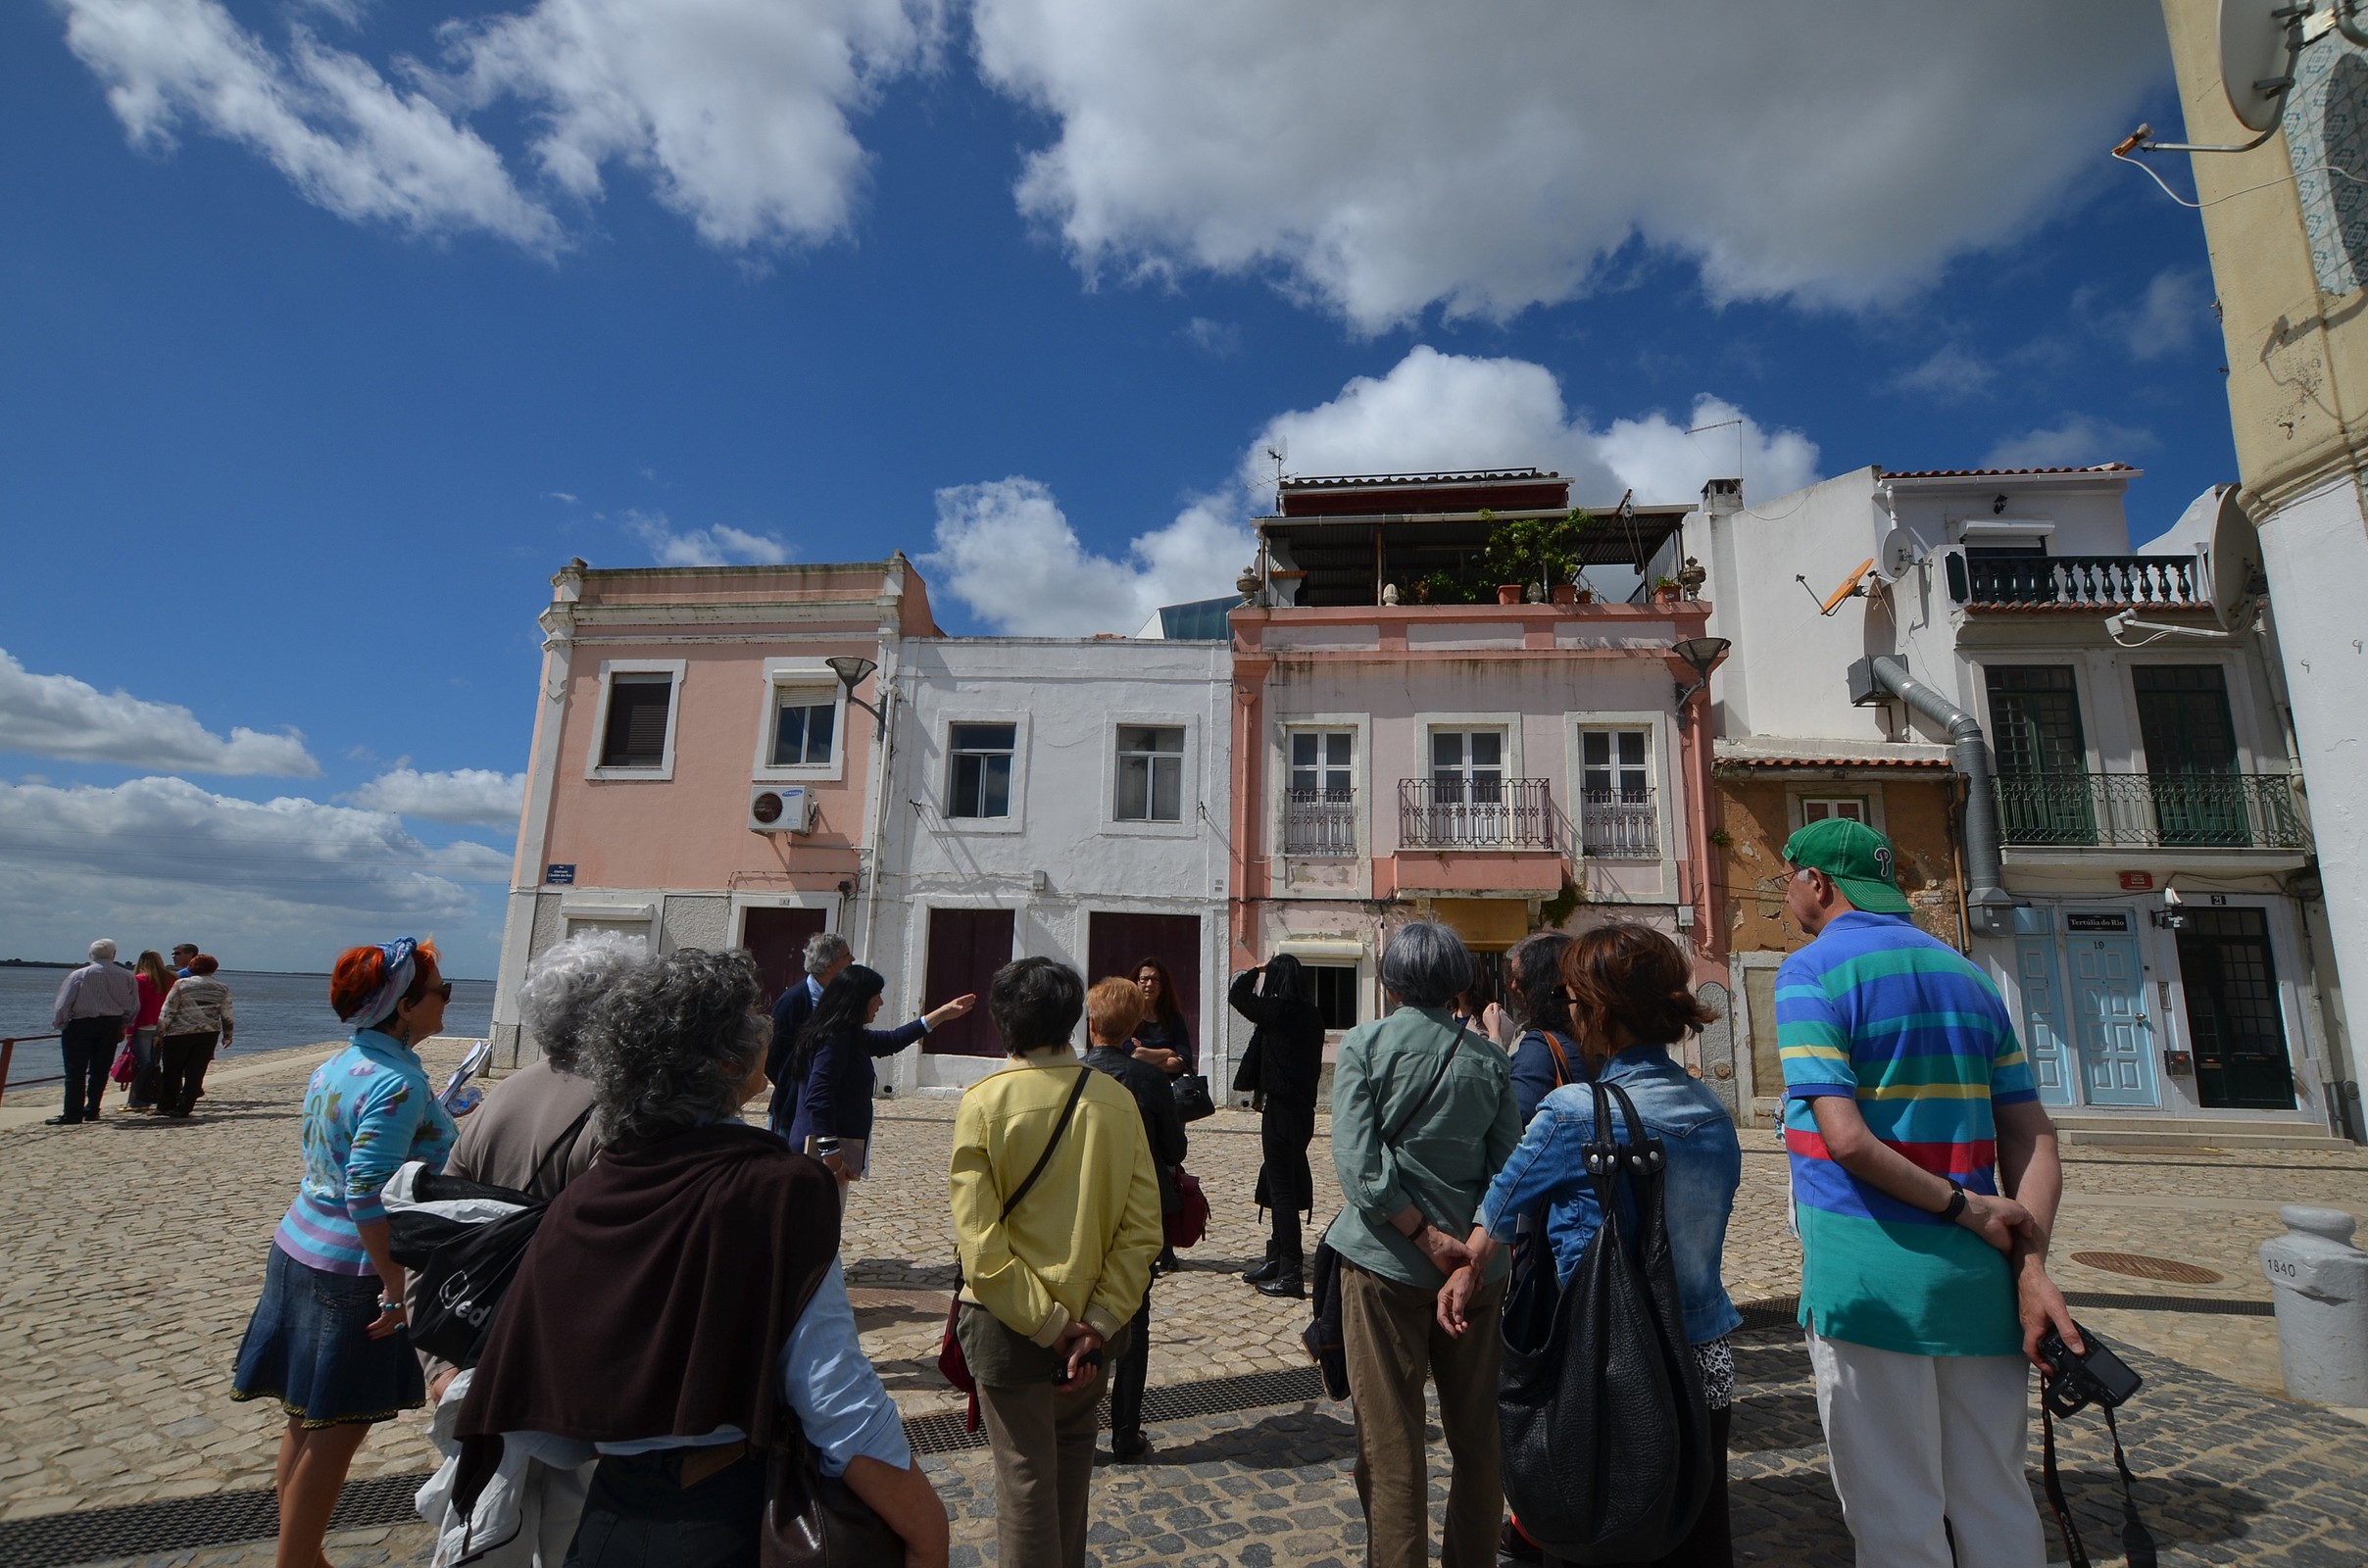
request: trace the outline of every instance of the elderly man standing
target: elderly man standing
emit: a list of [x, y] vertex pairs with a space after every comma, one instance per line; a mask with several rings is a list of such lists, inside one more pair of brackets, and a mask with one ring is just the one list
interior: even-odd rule
[[1459, 938], [1444, 925], [1422, 920], [1394, 934], [1379, 963], [1382, 986], [1402, 1005], [1387, 1017], [1353, 1029], [1341, 1044], [1333, 1090], [1333, 1153], [1346, 1203], [1325, 1237], [1341, 1258], [1342, 1337], [1358, 1442], [1356, 1480], [1368, 1530], [1367, 1561], [1374, 1568], [1421, 1568], [1430, 1561], [1424, 1385], [1437, 1385], [1440, 1423], [1453, 1463], [1440, 1561], [1446, 1568], [1495, 1568], [1502, 1501], [1500, 1433], [1496, 1402], [1501, 1344], [1499, 1324], [1510, 1257], [1502, 1252], [1488, 1260], [1466, 1318], [1480, 1332], [1452, 1335], [1436, 1320], [1436, 1298], [1450, 1275], [1472, 1259], [1464, 1241], [1490, 1184], [1517, 1146], [1522, 1131], [1505, 1051], [1454, 1016], [1453, 1004], [1473, 982], [1475, 962]]
[[2045, 1263], [2062, 1181], [2055, 1141], [2007, 1010], [1990, 978], [1953, 949], [1916, 929], [1894, 880], [1891, 844], [1862, 823], [1834, 818], [1807, 825], [1787, 842], [1786, 909], [1813, 940], [1779, 968], [1775, 994], [1794, 1200], [1803, 1257], [1801, 1302], [1836, 1492], [1862, 1563], [1906, 1568], [2042, 1568], [2044, 1537], [2025, 1475], [2030, 1357], [2050, 1323], [2077, 1348], [2081, 1342]]
[[765, 1076], [774, 1085], [767, 1117], [772, 1130], [784, 1136], [797, 1110], [800, 1085], [792, 1079], [788, 1070], [797, 1037], [821, 998], [824, 988], [852, 963], [851, 948], [843, 936], [826, 930], [810, 937], [803, 955], [804, 979], [787, 987], [771, 1007], [772, 1033], [765, 1062]]
[[63, 1114], [48, 1119], [47, 1125], [74, 1125], [98, 1119], [105, 1086], [117, 1045], [125, 1036], [140, 1008], [135, 975], [116, 963], [118, 949], [112, 940], [101, 938], [88, 946], [88, 963], [70, 972], [60, 987], [53, 1007], [53, 1025], [60, 1031], [65, 1079]]

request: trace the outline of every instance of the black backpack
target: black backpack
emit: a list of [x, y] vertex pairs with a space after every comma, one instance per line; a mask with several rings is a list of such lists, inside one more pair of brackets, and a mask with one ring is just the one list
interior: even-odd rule
[[437, 1174], [415, 1162], [403, 1169], [385, 1190], [391, 1256], [414, 1274], [408, 1324], [410, 1344], [464, 1370], [476, 1365], [497, 1310], [547, 1210], [546, 1202], [525, 1193]]
[[[1499, 1395], [1505, 1494], [1524, 1533], [1556, 1557], [1582, 1564], [1649, 1562], [1683, 1543], [1704, 1503], [1711, 1481], [1710, 1420], [1684, 1324], [1663, 1205], [1665, 1146], [1646, 1135], [1633, 1103], [1622, 1088], [1593, 1082], [1595, 1137], [1583, 1150], [1603, 1219], [1566, 1287], [1558, 1287], [1552, 1248], [1538, 1247], [1508, 1297], [1503, 1320], [1504, 1359]], [[1624, 1181], [1633, 1197], [1637, 1225], [1633, 1243], [1624, 1234], [1618, 1197]], [[1615, 1144], [1608, 1102], [1616, 1098], [1628, 1138]]]

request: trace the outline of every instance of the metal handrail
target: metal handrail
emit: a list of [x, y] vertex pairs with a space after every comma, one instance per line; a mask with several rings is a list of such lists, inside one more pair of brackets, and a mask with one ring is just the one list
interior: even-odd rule
[[2308, 837], [2290, 777], [2226, 773], [2145, 774], [2070, 773], [2062, 774], [2000, 774], [1995, 779], [2002, 842], [2019, 847], [2258, 848], [2294, 850], [2307, 847]]
[[1415, 849], [1555, 849], [1560, 843], [1548, 779], [1447, 777], [1399, 780], [1400, 845]]
[[1285, 792], [1283, 828], [1284, 852], [1287, 856], [1317, 858], [1343, 858], [1357, 855], [1355, 802], [1353, 792], [1291, 789]]
[[[0, 1037], [0, 1102], [4, 1102], [5, 1093], [9, 1085], [9, 1070], [13, 1062], [14, 1050], [19, 1043], [62, 1038], [61, 1034], [52, 1033], [14, 1037]], [[54, 1082], [62, 1082], [64, 1074], [53, 1077], [32, 1078], [21, 1081], [25, 1086]]]
[[1657, 820], [1653, 788], [1637, 790], [1585, 790], [1580, 793], [1580, 833], [1584, 854], [1594, 858], [1646, 859], [1658, 858]]

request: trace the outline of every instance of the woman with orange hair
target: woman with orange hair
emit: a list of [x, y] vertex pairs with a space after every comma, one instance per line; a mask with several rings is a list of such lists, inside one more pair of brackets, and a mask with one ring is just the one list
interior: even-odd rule
[[233, 1398], [277, 1397], [288, 1415], [275, 1469], [280, 1522], [274, 1568], [314, 1568], [346, 1474], [370, 1425], [426, 1402], [422, 1373], [405, 1332], [404, 1272], [391, 1256], [380, 1189], [402, 1163], [415, 1159], [440, 1170], [457, 1133], [417, 1054], [418, 1045], [439, 1031], [453, 987], [439, 976], [434, 946], [406, 938], [342, 954], [331, 976], [330, 1001], [354, 1035], [309, 1081], [302, 1119], [306, 1174], [270, 1249], [263, 1292], [237, 1355]]

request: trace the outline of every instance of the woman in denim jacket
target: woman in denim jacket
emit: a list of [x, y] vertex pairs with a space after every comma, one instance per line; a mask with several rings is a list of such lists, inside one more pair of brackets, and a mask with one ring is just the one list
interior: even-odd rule
[[[1672, 1045], [1715, 1016], [1694, 997], [1687, 960], [1669, 937], [1638, 923], [1613, 923], [1580, 934], [1563, 953], [1560, 969], [1584, 1070], [1626, 1091], [1649, 1134], [1662, 1141], [1666, 1152], [1664, 1204], [1686, 1333], [1695, 1349], [1711, 1422], [1714, 1456], [1712, 1489], [1694, 1530], [1660, 1564], [1686, 1568], [1732, 1563], [1725, 1469], [1735, 1370], [1726, 1338], [1742, 1321], [1720, 1278], [1724, 1239], [1742, 1171], [1737, 1128], [1716, 1097], [1670, 1054]], [[1567, 1283], [1602, 1222], [1601, 1206], [1584, 1166], [1582, 1147], [1596, 1137], [1592, 1093], [1583, 1082], [1556, 1090], [1542, 1102], [1520, 1144], [1486, 1195], [1469, 1240], [1473, 1263], [1453, 1276], [1440, 1294], [1439, 1320], [1451, 1335], [1465, 1332], [1464, 1307], [1491, 1253], [1512, 1240], [1518, 1219], [1542, 1212], [1560, 1280]]]

